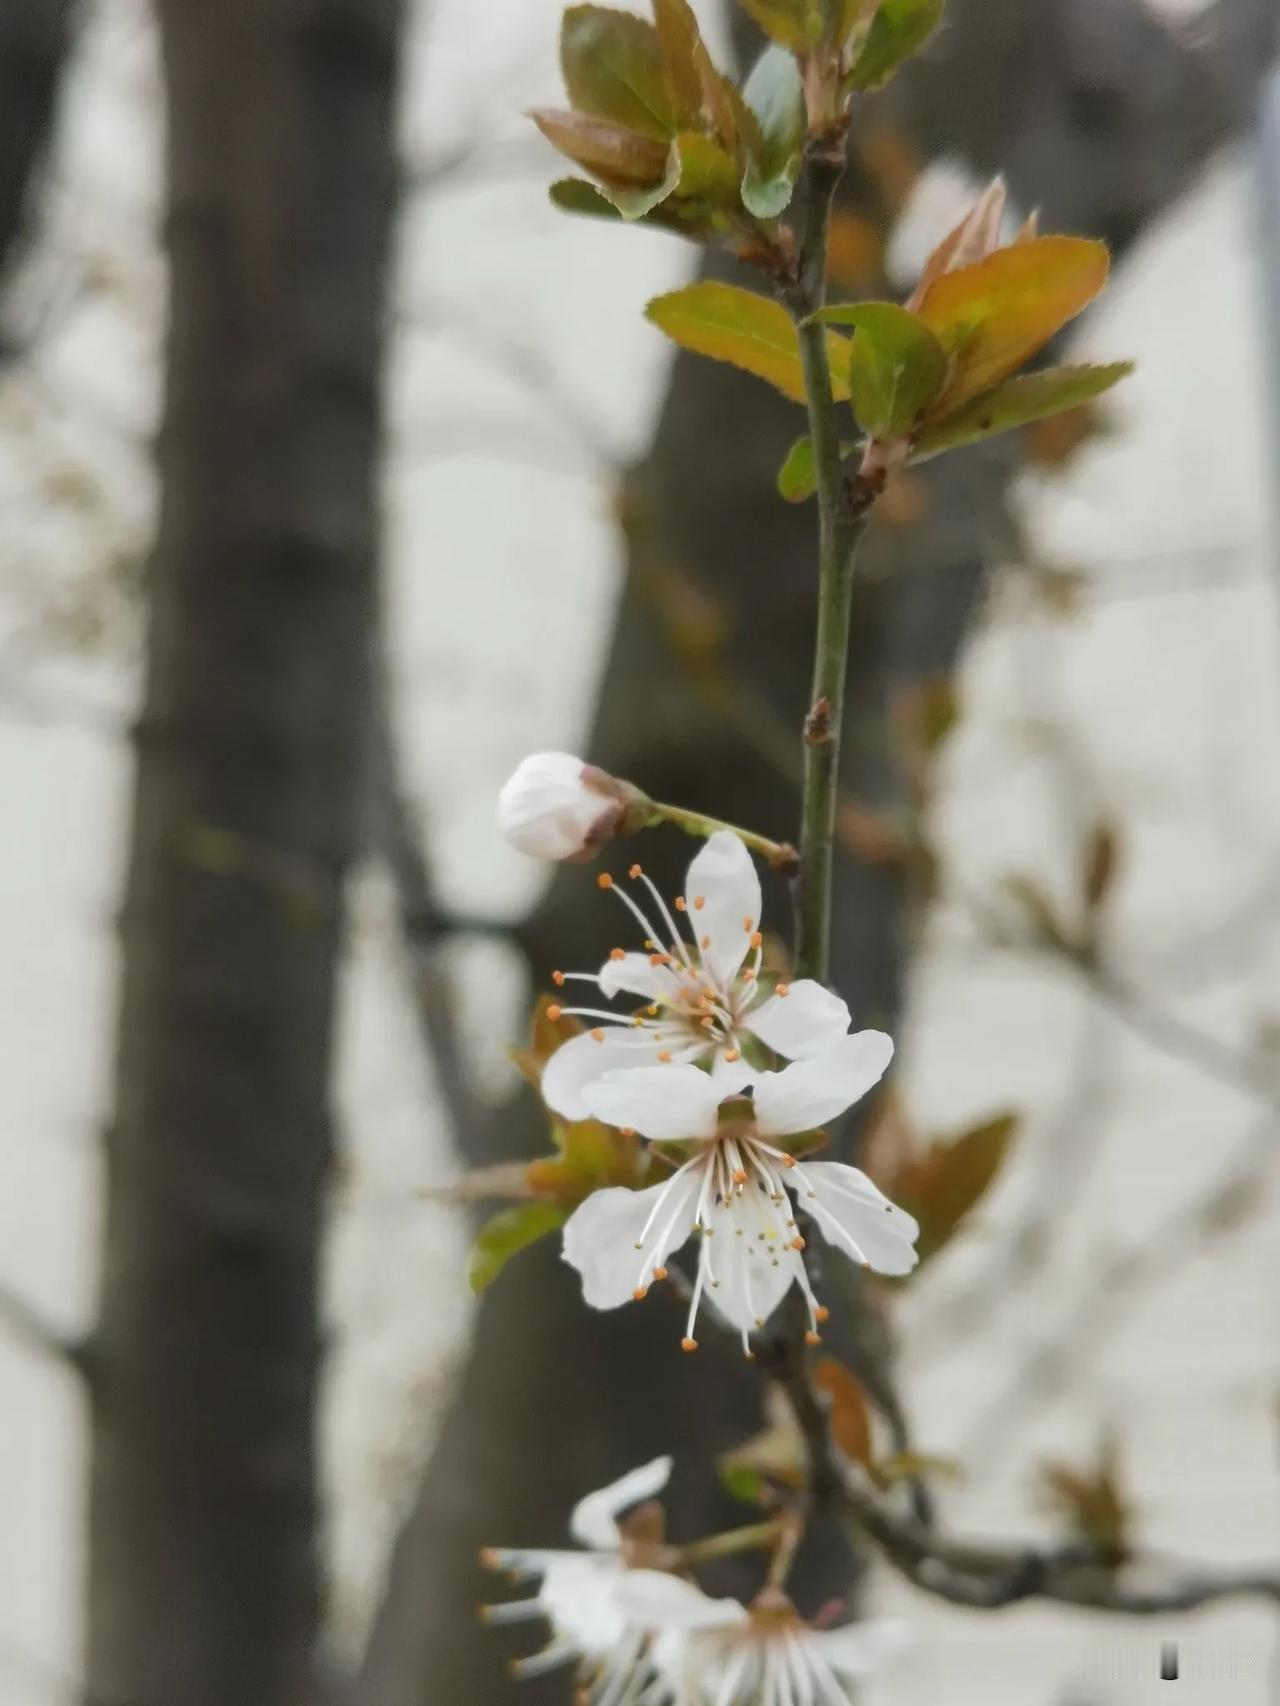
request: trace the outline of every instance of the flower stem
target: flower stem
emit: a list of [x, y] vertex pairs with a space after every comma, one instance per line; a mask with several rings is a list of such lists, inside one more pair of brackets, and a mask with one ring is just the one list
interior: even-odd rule
[[680, 1567], [688, 1567], [748, 1551], [776, 1548], [784, 1537], [786, 1526], [781, 1519], [775, 1518], [767, 1521], [707, 1537], [673, 1549], [678, 1553]]
[[878, 490], [860, 477], [849, 481], [844, 477], [825, 328], [810, 319], [825, 301], [826, 258], [833, 197], [844, 168], [844, 140], [840, 138], [815, 140], [807, 160], [808, 216], [796, 280], [784, 295], [797, 322], [815, 464], [820, 523], [818, 617], [812, 697], [804, 728], [804, 774], [801, 847], [797, 886], [797, 975], [825, 980], [829, 973], [831, 889], [840, 743], [843, 716], [855, 556]]
[[757, 833], [699, 812], [658, 802], [651, 802], [652, 814], [649, 823], [668, 822], [694, 836], [705, 838], [718, 831], [726, 830], [737, 836], [747, 848], [761, 856], [775, 869], [788, 870], [795, 867], [798, 856], [795, 849], [787, 843], [780, 843]]

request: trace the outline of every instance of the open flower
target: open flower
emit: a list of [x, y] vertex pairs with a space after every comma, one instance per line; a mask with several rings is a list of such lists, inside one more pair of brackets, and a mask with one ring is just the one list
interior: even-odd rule
[[635, 1530], [619, 1517], [632, 1507], [653, 1499], [666, 1485], [673, 1464], [666, 1455], [624, 1475], [619, 1480], [581, 1500], [570, 1515], [569, 1530], [582, 1550], [486, 1549], [481, 1558], [489, 1568], [508, 1571], [515, 1579], [539, 1581], [532, 1597], [485, 1607], [483, 1614], [490, 1623], [508, 1623], [540, 1618], [551, 1622], [552, 1641], [538, 1653], [513, 1663], [513, 1673], [526, 1679], [570, 1663], [577, 1664], [581, 1699], [595, 1706], [667, 1706], [677, 1698], [653, 1660], [647, 1626], [635, 1620], [618, 1599], [618, 1587], [634, 1564], [645, 1575], [644, 1563], [660, 1546], [660, 1532], [651, 1538], [656, 1510], [638, 1513]]
[[520, 851], [547, 860], [585, 860], [594, 856], [619, 828], [629, 805], [641, 798], [637, 790], [570, 754], [552, 751], [527, 756], [499, 792], [497, 822], [505, 838]]
[[598, 880], [624, 903], [641, 929], [644, 952], [615, 949], [597, 973], [556, 972], [557, 985], [572, 981], [595, 985], [606, 999], [628, 994], [642, 1002], [633, 1012], [580, 1005], [551, 1009], [593, 1021], [593, 1028], [559, 1047], [546, 1066], [540, 1088], [549, 1107], [572, 1121], [589, 1117], [585, 1087], [609, 1071], [665, 1063], [701, 1063], [738, 1089], [759, 1075], [743, 1061], [744, 1045], [752, 1038], [789, 1060], [815, 1055], [849, 1031], [850, 1017], [846, 1003], [814, 980], [805, 979], [768, 990], [759, 980], [762, 953], [760, 881], [750, 854], [735, 834], [717, 830], [689, 864], [684, 894], [673, 905], [690, 930], [686, 939], [656, 887], [637, 864], [630, 867], [630, 879], [646, 891], [653, 917], [624, 887], [605, 874]]
[[609, 1073], [586, 1088], [585, 1099], [592, 1115], [655, 1140], [691, 1142], [692, 1152], [668, 1179], [641, 1192], [613, 1188], [595, 1192], [580, 1205], [564, 1227], [563, 1257], [581, 1273], [586, 1302], [608, 1310], [644, 1296], [653, 1280], [666, 1277], [665, 1261], [695, 1233], [699, 1234], [698, 1266], [683, 1345], [694, 1350], [697, 1313], [705, 1290], [744, 1338], [762, 1325], [794, 1282], [808, 1301], [812, 1335], [827, 1314], [812, 1291], [801, 1253], [805, 1245], [794, 1215], [797, 1202], [841, 1253], [882, 1273], [903, 1274], [915, 1267], [917, 1224], [855, 1167], [834, 1162], [799, 1162], [779, 1144], [786, 1136], [809, 1132], [844, 1111], [880, 1080], [893, 1053], [892, 1041], [883, 1033], [867, 1031], [844, 1037], [818, 1056], [795, 1062], [780, 1072], [756, 1075], [751, 1098], [721, 1101], [739, 1087], [690, 1065], [653, 1067]]
[[657, 1634], [653, 1649], [656, 1661], [680, 1699], [701, 1706], [846, 1706], [850, 1699], [847, 1684], [871, 1674], [907, 1644], [906, 1625], [892, 1619], [821, 1631], [804, 1622], [783, 1592], [769, 1588], [747, 1608], [737, 1605], [732, 1616], [725, 1601], [712, 1601], [682, 1582], [673, 1594], [666, 1578], [639, 1571], [619, 1592], [628, 1614], [647, 1623]]

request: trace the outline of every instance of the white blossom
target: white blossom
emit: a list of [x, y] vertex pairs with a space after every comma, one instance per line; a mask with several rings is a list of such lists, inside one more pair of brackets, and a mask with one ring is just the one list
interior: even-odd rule
[[762, 981], [761, 887], [753, 860], [737, 835], [717, 830], [689, 864], [684, 893], [674, 904], [689, 931], [687, 938], [655, 886], [638, 864], [631, 867], [629, 879], [645, 891], [645, 906], [609, 876], [599, 880], [622, 900], [642, 932], [644, 952], [615, 949], [597, 973], [555, 972], [556, 983], [581, 982], [594, 985], [607, 1000], [629, 995], [642, 1003], [633, 1011], [573, 1005], [551, 1010], [590, 1020], [593, 1028], [563, 1044], [548, 1060], [540, 1088], [549, 1107], [572, 1121], [588, 1117], [587, 1087], [609, 1071], [662, 1063], [708, 1065], [719, 1083], [738, 1089], [760, 1075], [743, 1058], [749, 1039], [790, 1060], [813, 1056], [849, 1031], [850, 1017], [846, 1003], [815, 981], [806, 979], [768, 989]]
[[807, 1299], [812, 1336], [827, 1313], [814, 1295], [801, 1253], [805, 1245], [795, 1217], [798, 1203], [834, 1247], [850, 1258], [886, 1274], [902, 1275], [915, 1267], [918, 1226], [858, 1169], [838, 1162], [801, 1162], [779, 1144], [788, 1136], [810, 1132], [847, 1109], [882, 1078], [894, 1048], [885, 1034], [868, 1030], [842, 1038], [821, 1054], [773, 1072], [754, 1075], [750, 1099], [737, 1097], [730, 1072], [715, 1077], [689, 1064], [610, 1072], [584, 1089], [588, 1112], [611, 1124], [634, 1130], [650, 1140], [689, 1142], [692, 1151], [667, 1180], [639, 1192], [616, 1187], [595, 1192], [580, 1205], [564, 1227], [563, 1256], [581, 1274], [586, 1302], [597, 1309], [611, 1309], [645, 1296], [653, 1280], [666, 1278], [666, 1259], [696, 1233], [699, 1239], [697, 1270], [683, 1344], [696, 1349], [695, 1326], [704, 1293], [742, 1334], [744, 1346], [795, 1283]]
[[509, 1572], [515, 1579], [537, 1582], [537, 1591], [527, 1598], [484, 1607], [487, 1622], [510, 1623], [540, 1618], [551, 1623], [551, 1642], [537, 1654], [513, 1662], [512, 1672], [523, 1679], [538, 1676], [564, 1665], [576, 1664], [581, 1699], [593, 1706], [674, 1706], [678, 1693], [654, 1661], [648, 1630], [619, 1602], [618, 1588], [629, 1572], [629, 1547], [618, 1517], [630, 1507], [654, 1497], [666, 1485], [673, 1464], [664, 1455], [581, 1500], [570, 1515], [569, 1530], [581, 1550], [487, 1549], [481, 1556], [488, 1567]]
[[750, 1608], [710, 1599], [681, 1582], [674, 1594], [666, 1577], [639, 1571], [619, 1592], [627, 1613], [655, 1631], [654, 1659], [683, 1706], [849, 1706], [849, 1684], [876, 1671], [907, 1645], [907, 1626], [894, 1619], [820, 1630], [804, 1622], [782, 1592], [766, 1589]]
[[498, 799], [497, 820], [504, 837], [519, 850], [545, 860], [581, 860], [593, 857], [616, 830], [627, 806], [629, 789], [608, 774], [570, 754], [553, 751], [526, 756], [503, 787]]

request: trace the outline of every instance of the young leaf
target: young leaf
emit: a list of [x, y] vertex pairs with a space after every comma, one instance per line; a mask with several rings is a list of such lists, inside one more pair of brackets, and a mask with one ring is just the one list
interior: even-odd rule
[[948, 1243], [962, 1221], [988, 1190], [1003, 1164], [1019, 1122], [1016, 1116], [1006, 1115], [981, 1124], [951, 1142], [935, 1143], [926, 1153], [909, 1163], [895, 1181], [895, 1197], [921, 1223], [917, 1249], [922, 1263]]
[[468, 1281], [473, 1291], [480, 1292], [495, 1280], [510, 1258], [542, 1237], [564, 1225], [569, 1212], [563, 1204], [547, 1200], [537, 1200], [505, 1210], [491, 1218], [480, 1231], [469, 1258]]
[[883, 0], [872, 21], [865, 40], [844, 82], [845, 92], [874, 90], [881, 87], [893, 77], [904, 61], [920, 49], [940, 23], [943, 15], [945, 0]]
[[763, 52], [742, 90], [743, 100], [757, 121], [761, 148], [752, 154], [741, 187], [743, 204], [759, 218], [776, 218], [789, 203], [801, 165], [806, 131], [806, 118], [803, 86], [795, 57], [776, 44]]
[[575, 5], [565, 10], [561, 34], [561, 63], [565, 83], [574, 109], [665, 144], [673, 133], [675, 124], [658, 35], [652, 24], [630, 13], [592, 5]]
[[577, 113], [535, 108], [529, 115], [542, 133], [558, 151], [579, 165], [616, 185], [651, 186], [664, 179], [668, 165], [668, 147], [615, 125]]
[[[791, 400], [802, 403], [805, 397], [804, 377], [796, 327], [782, 306], [767, 298], [736, 286], [705, 280], [655, 298], [646, 306], [646, 316], [675, 342], [692, 351], [733, 364], [771, 384]], [[838, 401], [847, 399], [848, 391], [842, 377], [848, 362], [848, 342], [828, 332], [834, 398]]]
[[792, 50], [803, 50], [813, 45], [821, 28], [821, 22], [809, 0], [739, 0], [742, 7], [772, 41]]
[[860, 425], [872, 437], [883, 441], [901, 437], [911, 430], [942, 387], [947, 371], [947, 357], [934, 335], [918, 317], [890, 302], [866, 302], [826, 308], [818, 316], [827, 323], [853, 326], [855, 333], [850, 357], [849, 384], [851, 402]]
[[915, 440], [911, 461], [920, 462], [941, 452], [967, 445], [1073, 408], [1099, 396], [1134, 370], [1131, 361], [1108, 364], [1053, 367], [1006, 381], [931, 424], [924, 427]]
[[702, 106], [702, 88], [697, 65], [697, 50], [702, 44], [697, 20], [687, 0], [653, 0], [655, 25], [675, 119], [682, 128], [696, 128], [700, 121]]
[[679, 198], [725, 206], [736, 206], [738, 195], [738, 173], [734, 160], [717, 142], [695, 131], [680, 133], [673, 145], [673, 154], [678, 160], [679, 169], [675, 192]]
[[1091, 240], [1057, 236], [1042, 238], [997, 250], [980, 263], [944, 274], [932, 283], [920, 304], [919, 313], [952, 358], [951, 377], [930, 412], [939, 420], [1011, 376], [1104, 289], [1110, 262], [1105, 244]]
[[813, 1384], [829, 1398], [829, 1426], [833, 1440], [846, 1457], [867, 1467], [871, 1466], [873, 1455], [873, 1442], [871, 1416], [864, 1388], [850, 1370], [836, 1358], [824, 1355], [813, 1369]]
[[[623, 218], [621, 211], [600, 187], [581, 179], [568, 178], [555, 181], [549, 188], [550, 199], [562, 211], [620, 222]], [[640, 223], [682, 236], [698, 237], [704, 234], [704, 228], [696, 216], [685, 217], [677, 200], [671, 197], [643, 217]]]
[[[794, 442], [777, 474], [777, 489], [785, 500], [792, 503], [804, 502], [813, 495], [817, 487], [817, 474], [811, 438], [807, 434]], [[842, 441], [840, 447], [842, 458], [850, 453], [856, 446]]]

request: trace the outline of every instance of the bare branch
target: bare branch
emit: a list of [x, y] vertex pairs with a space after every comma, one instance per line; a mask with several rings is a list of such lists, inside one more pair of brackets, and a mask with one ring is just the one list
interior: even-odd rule
[[998, 1609], [1032, 1598], [1130, 1616], [1151, 1616], [1189, 1610], [1228, 1598], [1256, 1597], [1280, 1602], [1280, 1563], [1217, 1573], [1189, 1563], [1156, 1558], [1140, 1559], [1112, 1568], [1089, 1546], [1075, 1542], [1051, 1547], [976, 1543], [947, 1537], [891, 1510], [858, 1467], [841, 1462], [837, 1463], [841, 1502], [854, 1522], [875, 1541], [886, 1558], [906, 1579], [933, 1595], [977, 1609]]

